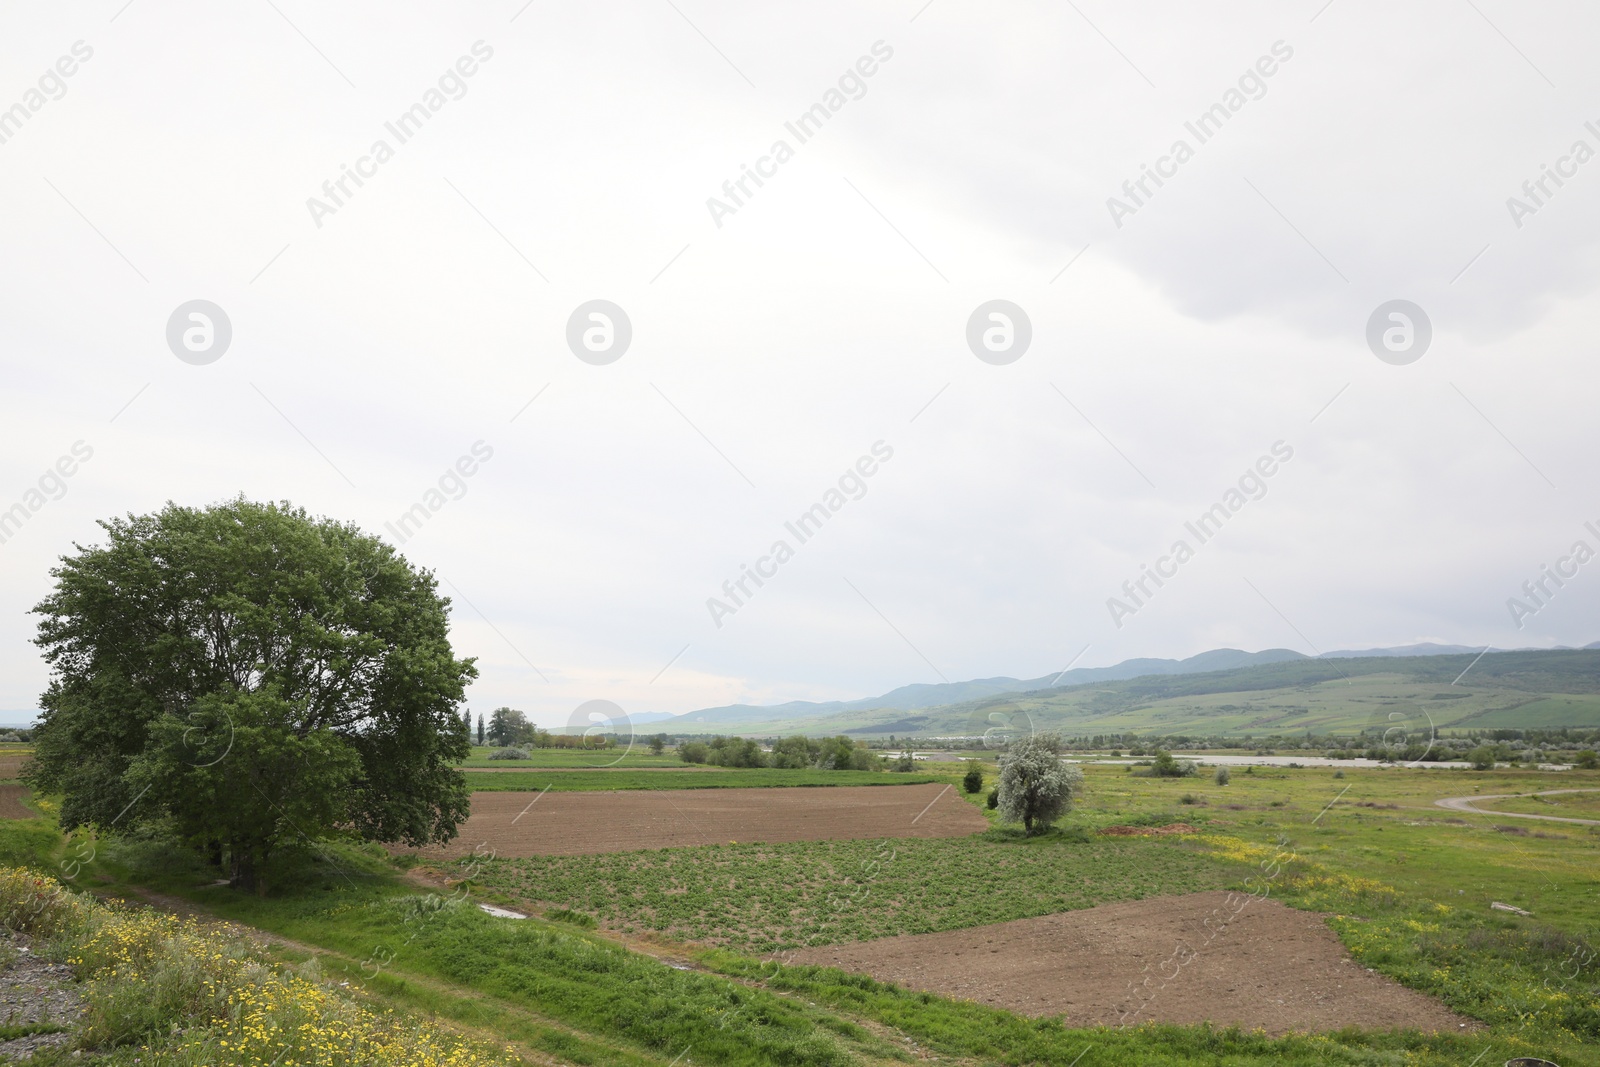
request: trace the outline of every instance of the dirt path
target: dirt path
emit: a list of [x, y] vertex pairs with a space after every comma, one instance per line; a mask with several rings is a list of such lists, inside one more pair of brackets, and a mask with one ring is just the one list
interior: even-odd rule
[[434, 859], [459, 858], [477, 851], [503, 857], [594, 854], [713, 844], [890, 838], [940, 838], [964, 836], [985, 830], [989, 822], [948, 785], [926, 784], [899, 786], [780, 787], [560, 792], [479, 792], [472, 794], [472, 813], [451, 845], [418, 850], [419, 854]]
[[800, 950], [789, 958], [795, 963], [837, 967], [914, 989], [974, 1001], [1032, 1016], [1064, 1015], [1069, 1027], [1154, 1022], [1262, 1028], [1271, 1034], [1336, 1030], [1348, 1026], [1464, 1033], [1481, 1027], [1435, 1000], [1355, 963], [1319, 914], [1292, 909], [1276, 901], [1213, 891], [1106, 905], [1082, 910], [967, 929]]
[[1475, 803], [1504, 799], [1577, 793], [1600, 792], [1599, 788], [1546, 790], [1532, 793], [1481, 795], [1438, 799], [1434, 802], [1436, 806], [1463, 812], [1500, 817], [1519, 818], [1596, 826], [1600, 826], [1600, 820], [1553, 816], [1533, 813], [1520, 813], [1477, 808]]

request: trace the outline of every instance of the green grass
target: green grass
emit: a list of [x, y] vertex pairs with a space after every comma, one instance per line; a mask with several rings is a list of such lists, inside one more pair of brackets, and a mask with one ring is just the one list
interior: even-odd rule
[[[631, 909], [640, 930], [670, 918], [665, 932], [737, 946], [672, 948], [712, 973], [676, 970], [565, 923], [495, 921], [469, 908], [418, 925], [411, 891], [374, 852], [338, 848], [329, 862], [284, 866], [268, 899], [203, 887], [213, 874], [146, 847], [104, 851], [82, 878], [149, 885], [316, 948], [327, 967], [400, 1008], [437, 1015], [569, 1062], [666, 1065], [682, 1054], [699, 1063], [933, 1062], [973, 1064], [1069, 1063], [1090, 1046], [1080, 1064], [1356, 1065], [1436, 1067], [1497, 1063], [1516, 1055], [1542, 1055], [1568, 1067], [1600, 1067], [1599, 968], [1587, 953], [1600, 934], [1600, 829], [1528, 822], [1526, 836], [1495, 831], [1512, 819], [1437, 809], [1436, 797], [1600, 785], [1600, 772], [1389, 770], [1236, 769], [1226, 788], [1204, 778], [1168, 781], [1134, 778], [1119, 767], [1089, 766], [1087, 794], [1066, 824], [1076, 830], [1177, 818], [1199, 825], [1206, 840], [1084, 840], [1085, 834], [1010, 844], [998, 833], [960, 840], [891, 842], [835, 842], [707, 847], [557, 861], [498, 861], [481, 870], [477, 884], [494, 899], [515, 892], [614, 921]], [[1275, 1040], [1200, 1026], [1079, 1030], [817, 968], [779, 967], [750, 957], [762, 945], [896, 933], [912, 922], [942, 929], [1087, 902], [1087, 892], [1184, 891], [1241, 879], [1239, 860], [1289, 851], [1295, 858], [1271, 884], [1274, 898], [1325, 913], [1355, 959], [1488, 1024], [1488, 1033], [1470, 1037], [1354, 1032]], [[44, 846], [46, 858], [59, 854], [59, 839], [16, 825], [0, 828], [0, 850]], [[1496, 899], [1529, 909], [1529, 920], [1489, 909]], [[633, 894], [597, 895], [602, 878]], [[915, 776], [870, 774], [885, 785]]]
[[263, 898], [195, 884], [204, 873], [175, 852], [129, 844], [106, 850], [96, 872], [117, 882], [134, 882], [180, 893], [216, 914], [323, 950], [323, 970], [401, 1003], [436, 1011], [476, 1028], [488, 1027], [577, 1064], [669, 1063], [693, 1047], [695, 1062], [718, 1064], [849, 1064], [891, 1053], [888, 1043], [850, 1020], [703, 972], [680, 970], [564, 924], [492, 918], [468, 903], [427, 905], [368, 852], [346, 848], [327, 850], [320, 859], [281, 862], [273, 872], [282, 895]]
[[632, 747], [622, 746], [612, 749], [592, 750], [527, 748], [531, 758], [527, 760], [493, 760], [488, 758], [495, 746], [474, 746], [471, 755], [458, 766], [465, 768], [515, 768], [519, 767], [598, 768], [614, 766], [619, 768], [662, 767], [684, 768], [685, 764], [670, 750], [660, 755], [653, 755], [644, 744], [636, 741]]
[[1508, 708], [1492, 710], [1456, 720], [1461, 727], [1486, 728], [1500, 727], [1524, 729], [1584, 725], [1600, 725], [1600, 697], [1589, 695], [1574, 696], [1554, 696], [1537, 699]]
[[789, 948], [961, 928], [1157, 895], [1222, 887], [1230, 878], [1227, 868], [1169, 840], [1103, 838], [1080, 844], [1041, 839], [1022, 845], [962, 838], [837, 841], [719, 846], [600, 855], [497, 860], [481, 864], [474, 881], [518, 900], [584, 912], [623, 932], [647, 931], [762, 954]]
[[714, 772], [687, 770], [610, 770], [512, 773], [485, 773], [465, 772], [469, 787], [475, 791], [563, 791], [648, 790], [710, 788], [864, 786], [888, 786], [950, 782], [949, 776], [935, 773], [913, 773], [768, 769], [727, 769]]
[[[1531, 796], [1479, 802], [1478, 806], [1486, 811], [1517, 812], [1561, 817], [1600, 820], [1600, 791], [1586, 793]], [[1532, 822], [1523, 822], [1522, 827], [1531, 832], [1549, 829]]]

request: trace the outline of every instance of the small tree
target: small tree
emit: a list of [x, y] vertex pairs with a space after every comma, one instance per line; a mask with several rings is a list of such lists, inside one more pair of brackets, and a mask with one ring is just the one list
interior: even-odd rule
[[480, 713], [478, 717], [476, 737], [477, 744], [481, 746], [485, 744], [485, 719], [484, 715]]
[[1600, 755], [1593, 750], [1582, 750], [1577, 753], [1575, 763], [1578, 768], [1591, 770], [1600, 768]]
[[1230, 777], [1229, 769], [1225, 766], [1217, 766], [1214, 776], [1214, 780], [1218, 786], [1225, 786], [1229, 783]]
[[983, 771], [976, 760], [968, 761], [968, 768], [963, 778], [963, 789], [969, 794], [975, 795], [982, 790], [984, 780]]
[[655, 755], [659, 755], [663, 752], [667, 740], [664, 734], [657, 734], [650, 738], [649, 743], [650, 752]]
[[1468, 753], [1466, 757], [1474, 770], [1492, 770], [1496, 763], [1495, 751], [1487, 746], [1479, 746]]
[[683, 762], [693, 764], [706, 764], [709, 754], [709, 748], [704, 742], [692, 741], [679, 745], [678, 750], [679, 757]]
[[1036, 823], [1041, 829], [1046, 828], [1069, 809], [1073, 798], [1082, 788], [1083, 776], [1079, 769], [1065, 765], [1060, 761], [1061, 740], [1059, 734], [1038, 734], [1013, 742], [999, 758], [998, 811], [1009, 822], [1023, 822], [1027, 836], [1034, 835]]

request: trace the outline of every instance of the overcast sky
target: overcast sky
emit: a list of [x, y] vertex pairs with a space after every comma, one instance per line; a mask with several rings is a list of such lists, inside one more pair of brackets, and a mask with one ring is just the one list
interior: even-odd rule
[[[1323, 650], [1432, 641], [1507, 647], [1595, 641], [1600, 566], [1570, 557], [1575, 541], [1600, 549], [1595, 443], [1600, 117], [1593, 5], [1472, 0], [1133, 5], [962, 2], [731, 4], [702, 1], [323, 4], [111, 1], [9, 8], [0, 19], [0, 302], [5, 372], [0, 508], [23, 507], [0, 550], [0, 709], [33, 709], [48, 677], [29, 639], [54, 559], [99, 537], [96, 518], [234, 497], [288, 500], [374, 531], [442, 580], [458, 653], [479, 658], [473, 710], [510, 704], [553, 726], [593, 698], [636, 712], [870, 695], [910, 682], [1017, 676], [1223, 647]], [[598, 299], [624, 310], [632, 340], [596, 319], [582, 360], [567, 341], [573, 312]], [[829, 518], [804, 543], [784, 526], [819, 503]], [[477, 444], [476, 473], [429, 492]], [[1028, 331], [979, 307], [996, 299], [1022, 309]], [[1185, 527], [1217, 503], [1224, 515], [1201, 539]], [[1573, 575], [1529, 600], [1545, 564]]]

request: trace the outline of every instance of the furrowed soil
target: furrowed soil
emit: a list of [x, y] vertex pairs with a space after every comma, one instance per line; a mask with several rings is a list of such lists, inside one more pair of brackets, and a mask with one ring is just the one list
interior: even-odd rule
[[865, 943], [804, 949], [784, 955], [785, 962], [835, 967], [912, 989], [964, 999], [1033, 1016], [1063, 1016], [1068, 1027], [1156, 1022], [1261, 1028], [1272, 1036], [1353, 1026], [1467, 1033], [1481, 1025], [1446, 1008], [1439, 1002], [1355, 963], [1319, 914], [1295, 910], [1272, 900], [1214, 891], [1110, 904], [1089, 909], [941, 933], [898, 936]]
[[434, 858], [454, 858], [472, 854], [510, 857], [581, 855], [739, 842], [777, 843], [781, 842], [889, 838], [941, 838], [966, 836], [989, 828], [985, 818], [950, 786], [927, 785], [803, 788], [636, 790], [621, 792], [477, 792], [472, 795], [472, 813], [451, 845], [418, 850], [419, 855]]
[[19, 819], [23, 820], [35, 818], [38, 813], [29, 809], [23, 802], [23, 797], [27, 795], [27, 787], [19, 785], [0, 785], [0, 819]]

